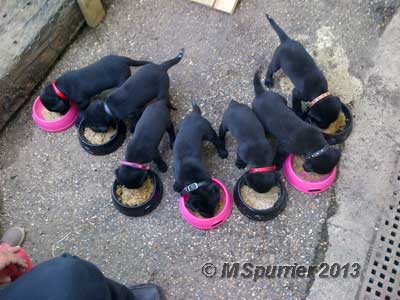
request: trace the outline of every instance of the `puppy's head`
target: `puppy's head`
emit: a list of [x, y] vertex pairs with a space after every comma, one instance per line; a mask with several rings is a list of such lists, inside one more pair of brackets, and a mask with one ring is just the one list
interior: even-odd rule
[[329, 149], [316, 157], [312, 158], [306, 159], [303, 165], [304, 170], [308, 172], [314, 172], [320, 174], [326, 174], [332, 171], [339, 161], [341, 156], [341, 150], [334, 148], [330, 147]]
[[148, 171], [146, 170], [133, 168], [128, 166], [122, 165], [115, 171], [117, 182], [122, 185], [130, 189], [134, 189], [139, 188], [143, 185], [146, 180], [148, 176]]
[[83, 115], [85, 121], [86, 127], [90, 127], [93, 131], [98, 132], [107, 132], [108, 128], [113, 124], [113, 120], [112, 117], [107, 114], [104, 107], [104, 103], [102, 102], [103, 101], [95, 100], [88, 106]]
[[277, 172], [257, 173], [249, 173], [249, 172], [244, 175], [244, 178], [245, 184], [254, 190], [259, 193], [265, 193], [269, 191], [272, 187], [277, 185], [278, 177], [276, 173]]
[[220, 197], [220, 192], [219, 187], [211, 182], [204, 186], [203, 186], [196, 190], [189, 193], [189, 197], [186, 202], [186, 206], [193, 211], [197, 211], [200, 215], [206, 218], [210, 218], [214, 216], [215, 210], [219, 201]]
[[47, 110], [64, 114], [69, 110], [70, 106], [70, 102], [59, 98], [55, 92], [51, 84], [48, 84], [45, 88], [41, 90], [40, 95], [40, 100]]
[[335, 96], [330, 95], [318, 103], [309, 110], [308, 116], [312, 122], [316, 124], [320, 128], [325, 129], [329, 127], [329, 125], [337, 119], [341, 110], [341, 102], [339, 98]]

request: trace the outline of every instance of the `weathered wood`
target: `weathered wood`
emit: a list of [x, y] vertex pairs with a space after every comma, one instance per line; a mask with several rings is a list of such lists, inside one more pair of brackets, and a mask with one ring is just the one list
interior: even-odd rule
[[196, 2], [213, 8], [230, 14], [233, 14], [238, 2], [238, 0], [193, 0], [191, 1]]
[[84, 23], [84, 19], [77, 3], [73, 0], [38, 0], [30, 2], [20, 1], [0, 1], [0, 102], [0, 130], [21, 106], [24, 102], [28, 100], [37, 84], [41, 82], [53, 64]]
[[105, 16], [105, 11], [102, 4], [101, 0], [77, 0], [78, 4], [85, 19], [87, 24], [91, 27], [96, 27], [102, 20]]
[[218, 10], [223, 11], [230, 14], [233, 14], [238, 2], [238, 0], [216, 0], [213, 6], [213, 8]]

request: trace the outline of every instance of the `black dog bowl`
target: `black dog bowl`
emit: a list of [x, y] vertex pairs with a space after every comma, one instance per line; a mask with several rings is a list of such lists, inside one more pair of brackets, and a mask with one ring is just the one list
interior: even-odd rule
[[149, 170], [149, 176], [151, 176], [152, 184], [153, 182], [154, 189], [152, 193], [149, 197], [147, 201], [142, 204], [135, 206], [128, 206], [121, 203], [118, 198], [115, 191], [118, 184], [116, 180], [114, 182], [112, 186], [112, 198], [115, 208], [125, 215], [137, 217], [147, 215], [157, 207], [160, 203], [162, 198], [163, 192], [163, 186], [161, 181], [158, 175], [154, 171]]
[[281, 180], [278, 181], [278, 186], [280, 190], [278, 198], [273, 207], [267, 209], [261, 210], [253, 208], [247, 205], [245, 201], [242, 199], [240, 190], [244, 183], [244, 174], [238, 180], [235, 185], [233, 193], [234, 201], [236, 205], [240, 212], [250, 219], [258, 221], [267, 221], [272, 219], [276, 217], [285, 209], [287, 202], [287, 192]]
[[[348, 138], [352, 131], [353, 125], [353, 117], [351, 111], [348, 106], [342, 103], [342, 111], [344, 114], [346, 119], [346, 123], [343, 129], [343, 130], [340, 131], [334, 134], [330, 134], [326, 133], [321, 130], [328, 144], [333, 145], [342, 143]], [[308, 123], [312, 123], [306, 114], [305, 119]]]
[[85, 123], [84, 118], [80, 123], [78, 127], [78, 134], [79, 142], [83, 149], [87, 152], [93, 155], [106, 155], [111, 153], [117, 150], [123, 143], [126, 137], [127, 128], [123, 121], [119, 121], [112, 126], [115, 126], [117, 130], [116, 134], [107, 142], [105, 144], [97, 145], [91, 143], [86, 139], [84, 135]]

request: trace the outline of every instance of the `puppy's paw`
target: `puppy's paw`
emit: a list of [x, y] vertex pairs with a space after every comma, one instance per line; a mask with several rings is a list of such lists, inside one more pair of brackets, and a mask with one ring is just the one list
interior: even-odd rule
[[266, 78], [264, 82], [265, 84], [268, 88], [272, 88], [274, 85], [274, 83], [273, 78]]
[[246, 167], [246, 163], [245, 163], [241, 161], [236, 161], [235, 164], [238, 169], [244, 169]]
[[163, 173], [164, 173], [168, 170], [168, 166], [165, 162], [157, 166], [158, 170]]
[[228, 156], [228, 151], [225, 149], [219, 149], [218, 152], [219, 157], [223, 159], [227, 158]]
[[179, 183], [175, 182], [173, 185], [173, 187], [174, 191], [179, 193], [181, 192], [183, 188]]

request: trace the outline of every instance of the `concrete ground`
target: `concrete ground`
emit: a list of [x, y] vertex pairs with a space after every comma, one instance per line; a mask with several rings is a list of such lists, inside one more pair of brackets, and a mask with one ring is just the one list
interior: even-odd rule
[[[113, 172], [124, 153], [125, 147], [106, 157], [90, 156], [81, 149], [74, 128], [62, 134], [46, 134], [35, 127], [30, 116], [31, 103], [26, 105], [3, 132], [0, 141], [0, 195], [3, 227], [14, 225], [24, 226], [28, 232], [26, 247], [36, 263], [68, 251], [96, 263], [108, 276], [124, 283], [156, 282], [164, 288], [169, 299], [304, 299], [308, 296], [313, 299], [354, 299], [360, 280], [262, 279], [256, 282], [249, 279], [206, 278], [200, 270], [205, 263], [213, 263], [220, 272], [224, 262], [250, 262], [256, 265], [309, 265], [323, 261], [366, 263], [368, 248], [373, 240], [373, 231], [381, 209], [389, 199], [377, 190], [384, 183], [388, 194], [391, 187], [387, 181], [394, 172], [393, 161], [398, 158], [398, 136], [394, 133], [398, 100], [394, 97], [400, 85], [394, 85], [396, 69], [391, 73], [384, 71], [394, 63], [385, 59], [397, 53], [389, 38], [381, 35], [400, 1], [316, 1], [242, 0], [233, 17], [184, 0], [169, 1], [165, 0], [134, 1], [124, 0], [110, 5], [105, 21], [97, 28], [84, 30], [48, 76], [49, 81], [65, 71], [84, 66], [109, 53], [149, 59], [159, 62], [174, 56], [182, 46], [186, 49], [185, 59], [170, 71], [172, 101], [179, 110], [173, 116], [177, 124], [190, 109], [190, 99], [195, 98], [216, 129], [231, 98], [249, 104], [253, 97], [251, 79], [257, 66], [266, 66], [279, 40], [267, 24], [263, 13], [268, 12], [294, 37], [302, 41], [325, 71], [333, 91], [354, 106], [355, 130], [345, 147], [337, 184], [326, 193], [315, 196], [306, 196], [287, 186], [290, 196], [288, 206], [282, 215], [270, 222], [260, 223], [248, 220], [235, 207], [227, 223], [217, 229], [205, 232], [194, 229], [181, 218], [177, 203], [177, 196], [172, 189], [172, 170], [161, 176], [166, 190], [161, 205], [150, 215], [139, 218], [128, 218], [116, 211], [111, 203], [110, 190], [114, 177]], [[205, 159], [212, 173], [232, 188], [241, 171], [234, 167], [235, 144], [229, 136], [228, 142], [229, 160], [219, 160], [214, 149], [207, 145]], [[290, 85], [281, 75], [276, 84], [277, 90], [289, 96]], [[164, 140], [161, 153], [170, 161], [172, 156]], [[388, 154], [382, 155], [384, 147], [388, 147]], [[385, 53], [380, 59], [375, 53]]]

